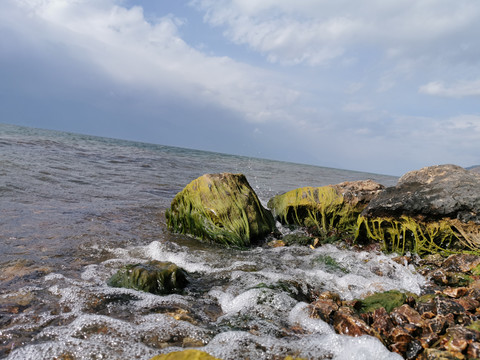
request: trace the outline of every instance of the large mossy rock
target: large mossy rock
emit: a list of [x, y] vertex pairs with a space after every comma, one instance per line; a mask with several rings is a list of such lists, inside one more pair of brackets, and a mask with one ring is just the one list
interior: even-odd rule
[[438, 165], [410, 172], [401, 177], [395, 187], [388, 188], [371, 201], [359, 218], [358, 223], [357, 240], [364, 238], [373, 239], [384, 243], [385, 250], [399, 252], [413, 251], [420, 254], [429, 253], [441, 253], [445, 254], [463, 252], [480, 253], [480, 175], [454, 165]]
[[198, 350], [189, 349], [189, 350], [173, 352], [167, 354], [157, 355], [149, 360], [221, 360], [214, 357], [205, 352]]
[[356, 225], [358, 216], [366, 206], [378, 193], [385, 187], [371, 180], [364, 181], [345, 182], [335, 185], [331, 185], [320, 187], [302, 187], [274, 197], [268, 202], [268, 206], [276, 217], [284, 224], [288, 224], [302, 226], [309, 228], [315, 228], [320, 231], [325, 233], [335, 229], [340, 232], [351, 230]]
[[183, 269], [170, 262], [162, 262], [153, 260], [145, 264], [131, 264], [123, 267], [108, 280], [108, 286], [117, 287], [129, 288], [159, 295], [163, 295], [180, 292], [188, 285], [187, 274]]
[[198, 238], [211, 241], [229, 246], [242, 247], [248, 246], [253, 242], [262, 238], [273, 231], [275, 227], [275, 222], [271, 213], [262, 206], [256, 194], [249, 184], [245, 176], [240, 174], [221, 173], [223, 174], [206, 174], [196, 179], [186, 186], [181, 192], [176, 195], [171, 204], [171, 208], [166, 213], [167, 225], [173, 231], [192, 235]]

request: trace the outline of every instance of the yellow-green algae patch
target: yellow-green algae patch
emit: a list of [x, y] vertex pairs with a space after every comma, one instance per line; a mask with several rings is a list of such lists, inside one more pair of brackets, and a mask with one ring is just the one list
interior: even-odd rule
[[376, 293], [366, 297], [365, 299], [361, 300], [361, 312], [364, 313], [372, 312], [377, 309], [383, 307], [389, 313], [394, 309], [404, 304], [407, 297], [405, 294], [397, 290], [391, 290], [384, 292], [380, 293]]
[[361, 241], [365, 238], [383, 243], [383, 250], [402, 254], [409, 251], [422, 255], [433, 253], [439, 253], [443, 255], [447, 255], [457, 253], [469, 253], [480, 255], [480, 231], [478, 225], [474, 224], [467, 224], [455, 219], [446, 218], [436, 221], [423, 221], [404, 215], [398, 218], [381, 217], [369, 218], [362, 216], [358, 216], [357, 227], [355, 237], [355, 241]]
[[326, 186], [322, 187], [304, 187], [292, 190], [284, 194], [276, 196], [268, 202], [268, 206], [283, 224], [291, 224], [308, 227], [314, 227], [320, 231], [327, 232], [334, 229], [340, 231], [351, 230], [355, 224], [358, 216], [365, 206], [353, 205], [345, 201], [343, 195], [337, 189], [332, 186]]
[[225, 173], [221, 174], [206, 174], [192, 181], [182, 191], [176, 195], [171, 204], [171, 208], [166, 212], [167, 226], [173, 231], [192, 235], [198, 238], [212, 241], [229, 246], [246, 247], [253, 241], [260, 239], [274, 230], [275, 222], [271, 213], [263, 207], [254, 191], [243, 174], [236, 174]]
[[222, 360], [217, 358], [216, 358], [205, 352], [198, 350], [188, 349], [190, 350], [179, 351], [155, 356], [149, 360]]

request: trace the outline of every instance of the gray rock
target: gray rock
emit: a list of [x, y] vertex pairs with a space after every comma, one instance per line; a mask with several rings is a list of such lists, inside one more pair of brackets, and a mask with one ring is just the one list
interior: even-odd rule
[[433, 166], [410, 172], [401, 177], [395, 187], [388, 188], [371, 201], [361, 215], [368, 217], [398, 217], [402, 215], [419, 218], [424, 221], [435, 221], [446, 217], [466, 222], [472, 221], [480, 225], [480, 175], [455, 165]]
[[362, 212], [357, 227], [356, 240], [360, 242], [366, 239], [383, 242], [384, 250], [402, 253], [409, 251], [421, 254], [436, 253], [448, 254], [466, 252], [480, 255], [480, 174], [465, 169], [454, 165], [438, 165], [410, 172], [401, 177], [395, 187], [387, 188], [374, 198]]

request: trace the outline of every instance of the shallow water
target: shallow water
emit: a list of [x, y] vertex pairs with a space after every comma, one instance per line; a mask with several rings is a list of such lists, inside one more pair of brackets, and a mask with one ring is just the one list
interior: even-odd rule
[[[372, 337], [353, 338], [336, 335], [326, 323], [308, 317], [307, 301], [313, 294], [326, 290], [337, 292], [345, 299], [359, 298], [373, 291], [399, 289], [419, 293], [425, 280], [411, 268], [397, 264], [387, 255], [358, 252], [330, 245], [314, 249], [304, 247], [258, 248], [244, 251], [225, 249], [197, 242], [186, 236], [172, 234], [166, 229], [164, 213], [176, 193], [192, 180], [205, 173], [243, 172], [264, 204], [274, 195], [303, 185], [320, 186], [345, 181], [371, 178], [387, 186], [395, 183], [397, 178], [392, 177], [138, 143], [4, 125], [0, 125], [0, 267], [0, 356], [12, 359], [148, 359], [155, 355], [188, 347], [199, 348], [223, 359], [279, 359], [291, 354], [312, 359], [376, 359], [397, 358]], [[127, 289], [112, 288], [106, 285], [107, 279], [123, 265], [153, 259], [173, 262], [191, 272], [191, 283], [182, 295], [158, 296]], [[333, 258], [341, 266], [333, 267], [324, 261], [325, 257]]]

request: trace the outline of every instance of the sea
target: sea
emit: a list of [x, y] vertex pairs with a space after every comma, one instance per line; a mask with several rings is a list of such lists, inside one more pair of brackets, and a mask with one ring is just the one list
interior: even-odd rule
[[[372, 179], [386, 186], [395, 185], [396, 177], [202, 151], [168, 146], [0, 124], [0, 359], [150, 359], [154, 356], [190, 348], [204, 351], [220, 359], [283, 359], [288, 356], [310, 359], [401, 359], [400, 355], [389, 352], [375, 337], [337, 335], [330, 325], [312, 316], [306, 297], [307, 293], [336, 292], [345, 300], [361, 298], [374, 292], [396, 289], [420, 294], [426, 280], [410, 266], [391, 260], [396, 255], [364, 250], [353, 250], [345, 244], [326, 245], [313, 249], [306, 246], [273, 247], [263, 246], [243, 250], [224, 248], [168, 231], [164, 214], [175, 195], [194, 179], [206, 173], [243, 173], [265, 206], [272, 196], [303, 186], [322, 186], [347, 181]], [[107, 286], [108, 279], [124, 265], [148, 262], [152, 260], [173, 262], [187, 271], [193, 280], [183, 293], [162, 296], [134, 290]], [[333, 267], [324, 258], [332, 259], [341, 266]], [[279, 232], [291, 231], [278, 224]]]

